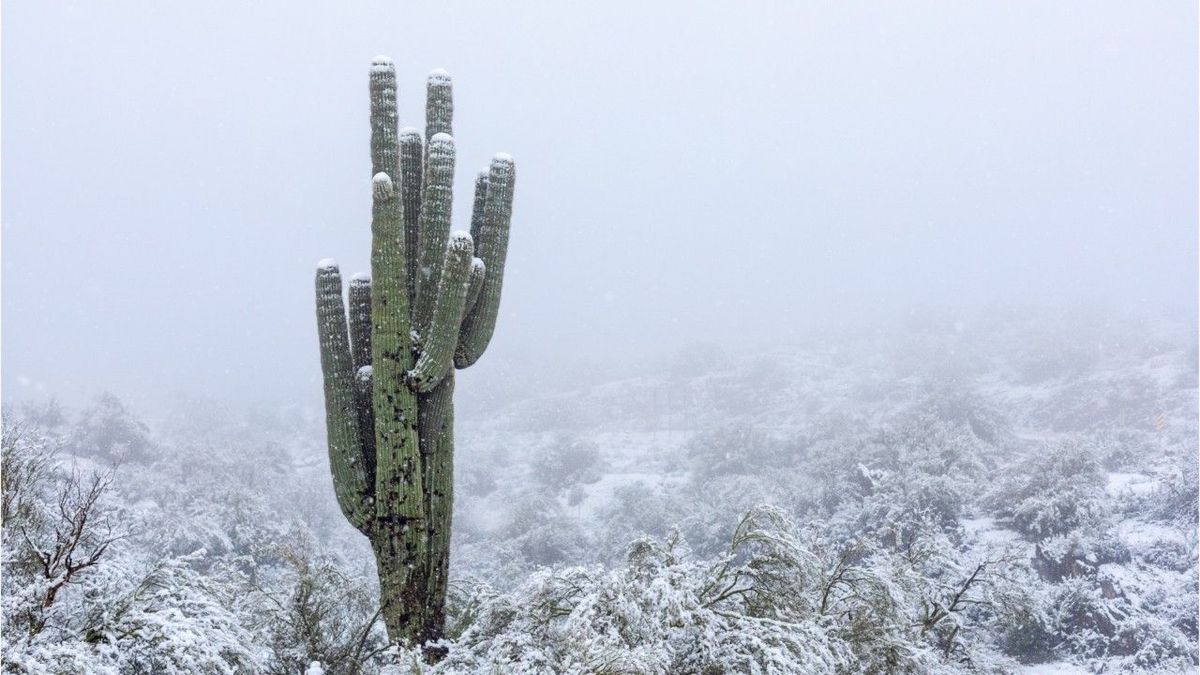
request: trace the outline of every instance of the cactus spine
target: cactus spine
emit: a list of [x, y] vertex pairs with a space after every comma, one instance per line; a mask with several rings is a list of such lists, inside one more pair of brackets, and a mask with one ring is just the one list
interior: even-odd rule
[[473, 365], [490, 341], [496, 320], [508, 238], [515, 173], [512, 158], [499, 153], [476, 181], [471, 232], [450, 232], [455, 147], [451, 131], [453, 106], [450, 76], [438, 70], [428, 77], [425, 138], [414, 128], [397, 129], [395, 68], [389, 58], [377, 57], [370, 70], [372, 190], [373, 194], [371, 276], [355, 275], [349, 286], [349, 312], [343, 304], [341, 275], [334, 261], [321, 261], [316, 274], [317, 317], [326, 406], [328, 447], [335, 494], [345, 518], [371, 540], [376, 559], [381, 591], [381, 611], [391, 640], [411, 645], [443, 637], [453, 496], [453, 409], [454, 369]]

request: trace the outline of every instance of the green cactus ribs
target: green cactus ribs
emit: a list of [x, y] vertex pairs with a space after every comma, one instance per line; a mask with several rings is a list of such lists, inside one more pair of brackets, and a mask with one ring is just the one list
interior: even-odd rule
[[453, 497], [453, 371], [473, 365], [490, 343], [498, 313], [512, 210], [515, 166], [510, 156], [498, 153], [476, 180], [470, 231], [451, 231], [455, 148], [452, 132], [453, 102], [451, 77], [446, 71], [435, 70], [427, 80], [426, 129], [398, 128], [396, 73], [391, 59], [376, 57], [369, 76], [372, 219], [371, 271], [353, 276], [345, 303], [341, 275], [334, 260], [322, 260], [316, 272], [317, 320], [326, 407], [327, 442], [335, 495], [345, 518], [372, 541], [381, 588], [381, 611], [391, 641], [412, 646], [443, 637]]

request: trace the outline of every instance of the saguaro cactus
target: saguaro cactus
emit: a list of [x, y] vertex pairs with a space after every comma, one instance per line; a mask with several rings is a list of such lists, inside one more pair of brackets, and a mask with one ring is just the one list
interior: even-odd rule
[[397, 129], [395, 69], [390, 59], [377, 56], [370, 70], [372, 190], [373, 197], [371, 275], [356, 275], [349, 285], [349, 321], [343, 303], [341, 275], [335, 261], [322, 260], [316, 272], [317, 316], [326, 405], [328, 448], [335, 493], [342, 512], [372, 542], [380, 582], [382, 614], [391, 640], [409, 645], [439, 638], [443, 634], [453, 496], [453, 407], [454, 369], [471, 366], [487, 347], [494, 329], [502, 285], [515, 177], [512, 158], [498, 153], [476, 180], [471, 232], [450, 232], [455, 146], [450, 132], [453, 108], [450, 76], [435, 70], [428, 78], [425, 136], [414, 128]]

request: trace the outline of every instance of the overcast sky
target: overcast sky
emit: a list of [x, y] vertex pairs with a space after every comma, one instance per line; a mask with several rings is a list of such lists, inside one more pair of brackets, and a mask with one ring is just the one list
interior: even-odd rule
[[454, 74], [458, 163], [457, 224], [466, 227], [471, 176], [497, 150], [514, 154], [519, 169], [510, 254], [497, 338], [476, 370], [565, 367], [580, 359], [619, 362], [698, 341], [763, 344], [822, 326], [882, 320], [921, 307], [960, 309], [1003, 303], [1102, 306], [1118, 312], [1172, 312], [1193, 323], [1197, 298], [1197, 3], [997, 2], [537, 2], [64, 2], [5, 0], [3, 12], [3, 387], [9, 401], [40, 390], [70, 399], [106, 389], [142, 400], [173, 391], [203, 391], [226, 400], [320, 400], [311, 275], [317, 260], [332, 255], [348, 273], [368, 268], [370, 202], [366, 82], [371, 56], [387, 53], [397, 61], [403, 124], [422, 126], [424, 76], [438, 66]]

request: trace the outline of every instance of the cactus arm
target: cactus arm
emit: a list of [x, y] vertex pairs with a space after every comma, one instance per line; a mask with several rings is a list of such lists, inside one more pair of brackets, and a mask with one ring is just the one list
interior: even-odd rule
[[349, 289], [349, 332], [353, 364], [355, 372], [371, 363], [371, 307], [370, 303], [371, 285], [369, 274], [355, 274], [351, 279]]
[[424, 175], [424, 186], [420, 219], [420, 263], [417, 274], [418, 291], [414, 326], [420, 335], [424, 336], [431, 322], [451, 219], [452, 187], [455, 159], [454, 141], [449, 135], [440, 133], [433, 136], [427, 145], [428, 155]]
[[398, 167], [399, 157], [397, 150], [397, 124], [395, 67], [390, 59], [381, 56], [375, 58], [371, 66], [369, 86], [370, 96], [370, 107], [372, 175], [384, 173], [390, 177], [399, 175]]
[[488, 172], [486, 168], [477, 174], [475, 183], [473, 205], [470, 224], [470, 231], [476, 246], [475, 255], [479, 254], [480, 235], [484, 220], [484, 215], [486, 204], [486, 196], [488, 184]]
[[366, 482], [372, 489], [372, 494], [375, 485], [377, 460], [373, 400], [373, 366], [365, 365], [356, 370], [355, 385], [355, 401], [358, 420], [361, 452]]
[[371, 286], [370, 275], [357, 273], [351, 280], [349, 290], [349, 321], [351, 352], [355, 377], [355, 402], [358, 420], [361, 453], [368, 484], [374, 486], [376, 464], [374, 418], [372, 399], [371, 333], [372, 329], [371, 306]]
[[463, 320], [465, 320], [468, 314], [472, 312], [478, 300], [486, 274], [486, 266], [482, 259], [475, 257], [471, 261], [471, 266], [467, 294], [464, 302], [463, 315]]
[[477, 255], [487, 264], [487, 270], [477, 304], [463, 322], [454, 359], [456, 368], [464, 368], [473, 364], [487, 347], [494, 331], [500, 300], [512, 211], [512, 204], [515, 179], [515, 167], [511, 157], [499, 153], [492, 161], [488, 178], [483, 221], [481, 227]]
[[436, 294], [436, 302], [431, 322], [423, 340], [421, 354], [414, 368], [409, 374], [409, 382], [418, 393], [426, 393], [432, 390], [451, 368], [453, 355], [463, 315], [466, 298], [471, 284], [473, 241], [468, 233], [459, 231], [452, 234], [445, 248], [439, 287]]
[[[409, 298], [415, 298], [417, 294], [416, 278], [420, 243], [419, 215], [421, 210], [421, 197], [424, 154], [424, 145], [420, 131], [412, 127], [406, 127], [399, 132], [400, 150], [400, 193], [403, 200], [404, 225], [408, 272], [407, 287]], [[410, 303], [410, 311], [415, 311], [415, 305]]]
[[427, 79], [426, 104], [426, 139], [431, 139], [437, 134], [442, 133], [452, 135], [453, 100], [452, 93], [452, 79], [449, 73], [442, 69], [436, 69], [430, 73]]
[[373, 514], [370, 507], [372, 485], [367, 482], [362, 456], [354, 387], [354, 374], [342, 297], [342, 283], [337, 264], [331, 260], [324, 260], [318, 267], [315, 280], [317, 305], [318, 332], [325, 393], [327, 434], [330, 465], [338, 504], [348, 521], [363, 533], [369, 532]]
[[416, 445], [416, 415], [415, 396], [404, 383], [404, 377], [413, 364], [412, 343], [406, 287], [406, 269], [400, 215], [394, 205], [400, 201], [392, 193], [392, 183], [383, 173], [376, 176], [372, 255], [372, 340], [373, 397], [377, 456], [376, 501], [379, 516], [419, 521], [423, 518], [419, 500], [411, 496], [421, 492], [420, 460]]

